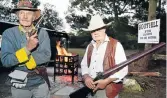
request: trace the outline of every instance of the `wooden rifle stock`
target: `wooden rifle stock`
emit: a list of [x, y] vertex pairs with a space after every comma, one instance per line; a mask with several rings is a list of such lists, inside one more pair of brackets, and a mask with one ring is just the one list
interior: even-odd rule
[[[160, 48], [161, 48], [166, 45], [164, 44], [166, 43], [162, 42], [161, 43], [155, 46], [150, 49], [144, 51], [140, 53], [138, 53], [134, 56], [127, 60], [117, 65], [115, 65], [115, 67], [103, 73], [98, 73], [96, 79], [95, 77], [94, 81], [101, 79], [104, 79], [113, 74], [117, 71], [121, 70], [123, 68], [129, 64], [147, 55], [148, 54], [149, 54]], [[83, 87], [78, 90], [74, 92], [69, 95], [70, 97], [71, 98], [87, 98], [87, 95], [90, 93], [92, 93], [92, 90], [87, 87]]]

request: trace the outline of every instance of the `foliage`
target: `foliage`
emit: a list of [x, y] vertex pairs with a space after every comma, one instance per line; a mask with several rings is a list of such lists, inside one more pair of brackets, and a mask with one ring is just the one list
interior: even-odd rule
[[[11, 22], [17, 22], [17, 19], [16, 14], [15, 16], [12, 12], [11, 14], [11, 10], [17, 6], [18, 0], [12, 0], [11, 5], [10, 6], [6, 6], [9, 4], [10, 0], [0, 0], [2, 2], [3, 2], [4, 5], [0, 5], [0, 14], [1, 12], [0, 16], [0, 20]], [[41, 3], [37, 0], [31, 0], [32, 3], [35, 8], [37, 8], [40, 4]]]
[[0, 0], [0, 14], [1, 12], [0, 16], [0, 20], [6, 21], [10, 21], [8, 20], [12, 19], [12, 17], [10, 13], [11, 9], [12, 8], [8, 6], [8, 4], [9, 0]]
[[70, 41], [70, 45], [69, 43], [70, 48], [86, 48], [86, 47], [89, 43], [91, 40], [91, 36], [71, 36]]
[[62, 27], [62, 21], [59, 17], [58, 19], [58, 13], [54, 10], [53, 10], [50, 8], [45, 7], [44, 12], [45, 13], [46, 13], [44, 17], [44, 22], [43, 20], [40, 26], [41, 27], [43, 27], [54, 30], [58, 29], [61, 25]]
[[[59, 17], [58, 19], [58, 13], [54, 10], [51, 8], [45, 6], [44, 12], [47, 14], [44, 16], [44, 20], [41, 22], [40, 26], [43, 27], [50, 29], [53, 29], [54, 30], [62, 26], [62, 21]], [[18, 0], [12, 0], [11, 4], [12, 5], [8, 7], [4, 5], [0, 5], [0, 14], [1, 12], [0, 16], [0, 20], [11, 22], [17, 22], [18, 20], [16, 15], [12, 13], [11, 14], [11, 10], [17, 6]], [[40, 1], [38, 0], [29, 0], [31, 1], [34, 8], [36, 8], [40, 5]], [[10, 2], [7, 0], [8, 1], [3, 0], [0, 0], [0, 1], [5, 2]], [[53, 5], [48, 5], [51, 6]]]
[[[134, 48], [139, 48], [144, 46], [142, 45], [137, 44], [138, 24], [140, 22], [142, 22], [147, 21], [148, 13], [149, 0], [90, 0], [92, 1], [84, 0], [75, 0], [70, 4], [72, 4], [72, 8], [70, 9], [79, 9], [82, 11], [88, 12], [86, 16], [78, 16], [77, 17], [75, 20], [68, 20], [70, 21], [76, 22], [77, 26], [74, 27], [78, 28], [87, 27], [88, 25], [87, 21], [88, 22], [90, 18], [90, 14], [91, 15], [98, 13], [105, 17], [104, 20], [105, 23], [112, 22], [112, 24], [108, 29], [106, 33], [110, 36], [111, 36], [117, 39], [122, 42], [125, 47], [133, 49]], [[166, 19], [166, 14], [163, 13], [165, 13], [164, 6], [167, 3], [164, 1], [159, 0], [159, 3], [157, 9], [157, 17], [158, 15], [160, 19], [161, 17], [161, 21], [165, 21]], [[165, 22], [161, 22], [161, 29], [160, 33], [161, 39], [160, 41], [165, 41], [166, 32], [166, 26]], [[88, 33], [84, 33], [80, 31], [79, 33], [78, 31], [78, 36], [86, 36], [90, 35]], [[73, 14], [71, 15], [72, 17], [74, 16], [76, 17], [75, 11], [71, 10]], [[80, 20], [82, 20], [82, 17], [84, 17], [84, 21], [80, 23]], [[132, 16], [129, 15], [131, 14]]]
[[[69, 9], [68, 14], [66, 14], [66, 19], [73, 29], [77, 30], [76, 38], [85, 37], [85, 40], [79, 39], [77, 39], [77, 42], [73, 41], [79, 45], [81, 44], [81, 45], [85, 43], [84, 41], [90, 41], [91, 39], [89, 32], [83, 32], [80, 28], [85, 28], [89, 25], [89, 21], [91, 17], [91, 15], [98, 13], [104, 17], [104, 19], [103, 17], [105, 23], [112, 22], [111, 26], [109, 26], [106, 32], [108, 35], [113, 37], [119, 40], [127, 48], [137, 48], [141, 47], [137, 45], [137, 37], [138, 23], [141, 22], [147, 21], [148, 13], [148, 8], [149, 0], [71, 0], [71, 6]], [[46, 7], [44, 12], [48, 13], [44, 16], [44, 19], [41, 24], [40, 26], [46, 28], [58, 30], [62, 25], [62, 21], [58, 16], [58, 14], [56, 10], [50, 7]], [[17, 18], [16, 15], [10, 13], [11, 9], [16, 6], [18, 0], [12, 0], [12, 5], [10, 6], [6, 6], [9, 1], [10, 0], [0, 0], [0, 2], [6, 2], [4, 5], [0, 3], [0, 20], [2, 20], [12, 22], [17, 22]], [[156, 17], [161, 19], [160, 40], [161, 41], [166, 41], [166, 23], [163, 21], [166, 21], [166, 14], [164, 8], [165, 3], [166, 5], [166, 0], [162, 0], [162, 4], [161, 2], [160, 4], [161, 0], [159, 0], [156, 15], [158, 16]], [[31, 0], [33, 4], [34, 7], [38, 7], [40, 4], [39, 0]], [[83, 15], [81, 15], [77, 14], [75, 10], [75, 9], [79, 9], [81, 11], [87, 13]], [[72, 35], [75, 39], [75, 36], [71, 34], [71, 37]]]
[[87, 27], [88, 23], [88, 18], [84, 16], [80, 16], [76, 15], [75, 14], [71, 12], [71, 14], [67, 16], [66, 17], [67, 22], [70, 23], [71, 23], [71, 28], [76, 29], [84, 28]]

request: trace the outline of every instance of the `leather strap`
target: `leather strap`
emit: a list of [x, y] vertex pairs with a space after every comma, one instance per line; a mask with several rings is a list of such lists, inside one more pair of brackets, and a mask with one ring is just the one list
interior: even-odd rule
[[94, 48], [92, 43], [90, 43], [88, 47], [87, 58], [87, 62], [88, 68], [90, 66], [91, 56], [92, 56], [93, 48]]

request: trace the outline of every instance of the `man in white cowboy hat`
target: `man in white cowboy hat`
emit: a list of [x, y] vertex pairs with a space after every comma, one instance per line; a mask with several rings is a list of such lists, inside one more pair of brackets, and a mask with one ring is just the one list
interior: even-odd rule
[[[3, 32], [2, 38], [1, 55], [2, 53], [1, 59], [3, 66], [8, 67], [13, 67], [14, 71], [8, 75], [11, 77], [11, 87], [12, 97], [15, 98], [50, 98], [50, 95], [48, 86], [44, 78], [42, 77], [41, 77], [39, 69], [42, 68], [40, 65], [49, 61], [50, 59], [51, 54], [50, 45], [50, 40], [48, 34], [44, 29], [34, 30], [35, 29], [39, 29], [34, 27], [33, 22], [39, 18], [40, 16], [40, 10], [35, 8], [33, 8], [32, 3], [28, 0], [20, 0], [18, 3], [17, 8], [13, 9], [12, 11], [17, 14], [19, 21], [19, 26], [16, 26], [8, 29]], [[33, 31], [37, 31], [32, 35], [28, 34], [33, 32], [35, 32]]]
[[126, 67], [115, 73], [107, 78], [102, 80], [94, 81], [93, 80], [97, 75], [98, 72], [104, 72], [109, 69], [111, 69], [116, 65], [114, 64], [118, 64], [126, 60], [126, 56], [123, 48], [120, 42], [117, 41], [117, 40], [107, 36], [105, 32], [106, 31], [106, 27], [110, 25], [110, 23], [106, 24], [104, 23], [102, 17], [101, 19], [100, 15], [95, 15], [93, 16], [92, 16], [89, 24], [88, 29], [82, 29], [85, 31], [89, 31], [91, 34], [93, 40], [90, 43], [87, 47], [86, 51], [81, 63], [81, 69], [84, 82], [87, 87], [91, 89], [95, 92], [94, 97], [93, 95], [89, 95], [89, 98], [118, 98], [118, 94], [120, 91], [122, 87], [122, 79], [127, 75], [128, 71], [128, 67]]

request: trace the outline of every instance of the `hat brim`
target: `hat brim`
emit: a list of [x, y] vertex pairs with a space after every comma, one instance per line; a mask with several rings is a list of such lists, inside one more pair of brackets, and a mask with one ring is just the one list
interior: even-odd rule
[[22, 8], [16, 8], [12, 9], [13, 14], [14, 13], [20, 10], [27, 10], [34, 11], [38, 11], [40, 9], [34, 8], [20, 7]]
[[101, 28], [107, 27], [107, 26], [111, 25], [112, 22], [110, 22], [108, 23], [103, 26], [97, 28], [91, 29], [82, 28], [82, 30], [88, 32], [97, 30]]
[[41, 10], [40, 10], [36, 8], [14, 8], [16, 9], [12, 9], [12, 11], [10, 12], [15, 13], [20, 10], [25, 10], [34, 11], [36, 16], [35, 20], [37, 20], [41, 15]]

